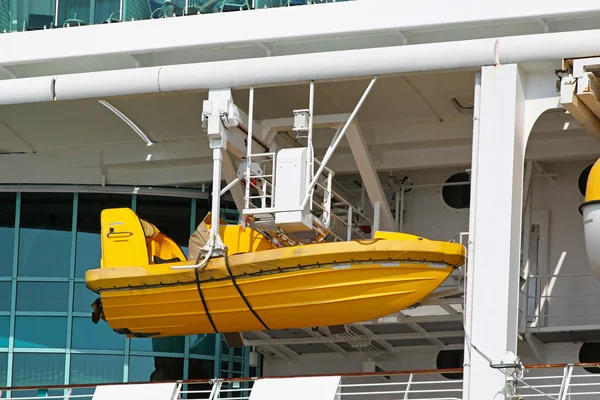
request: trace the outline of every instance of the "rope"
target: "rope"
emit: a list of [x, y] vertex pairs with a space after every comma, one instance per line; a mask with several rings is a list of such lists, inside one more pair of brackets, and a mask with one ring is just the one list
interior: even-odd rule
[[206, 303], [203, 292], [202, 292], [200, 283], [199, 276], [198, 268], [195, 268], [195, 279], [197, 287], [203, 306], [208, 319], [213, 329], [214, 333], [219, 333], [215, 325]]
[[248, 301], [239, 287], [233, 274], [232, 274], [230, 266], [228, 260], [228, 254], [227, 249], [225, 249], [224, 258], [227, 270], [232, 282], [235, 287], [251, 313], [253, 314], [266, 330], [271, 330], [254, 310]]

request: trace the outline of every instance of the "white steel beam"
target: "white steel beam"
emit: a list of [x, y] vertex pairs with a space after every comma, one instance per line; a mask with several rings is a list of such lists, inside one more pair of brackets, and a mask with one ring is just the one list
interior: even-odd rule
[[348, 128], [346, 137], [351, 149], [364, 185], [370, 200], [374, 207], [377, 201], [379, 204], [379, 221], [380, 229], [386, 231], [395, 231], [395, 225], [394, 218], [380, 180], [363, 136], [358, 123], [354, 122]]
[[491, 368], [489, 360], [501, 357], [507, 352], [517, 353], [520, 242], [521, 232], [524, 152], [528, 134], [524, 128], [526, 104], [522, 73], [516, 64], [481, 68], [481, 99], [478, 134], [474, 138], [474, 159], [478, 163], [471, 168], [477, 169], [475, 190], [476, 202], [471, 204], [471, 218], [474, 223], [474, 236], [469, 238], [473, 245], [473, 259], [468, 272], [469, 283], [467, 296], [470, 300], [466, 309], [465, 344], [465, 362], [463, 396], [465, 400], [492, 399], [506, 399], [510, 394], [505, 391], [506, 378], [502, 371]]
[[[352, 337], [352, 340], [361, 341], [376, 340], [409, 340], [416, 339], [439, 338], [463, 337], [465, 331], [459, 330], [461, 331], [443, 331], [437, 332], [415, 333], [380, 334], [376, 334], [372, 336], [361, 336], [359, 335]], [[336, 343], [347, 342], [348, 338], [341, 335], [334, 335], [334, 336], [315, 338], [300, 338], [278, 339], [256, 340], [247, 340], [245, 344], [248, 346], [275, 345], [296, 345], [300, 344], [329, 343]]]
[[[228, 185], [237, 178], [237, 168], [231, 157], [227, 152], [223, 156], [223, 163], [222, 165], [223, 177], [226, 181]], [[242, 184], [243, 183], [239, 182], [231, 187], [229, 191], [235, 202], [237, 210], [241, 213], [244, 208], [244, 189]]]
[[[509, 0], [490, 6], [482, 6], [475, 0], [462, 0], [450, 3], [444, 0], [431, 0], [408, 8], [396, 0], [377, 0], [377, 7], [365, 7], [363, 2], [339, 2], [333, 6], [305, 7], [285, 7], [249, 12], [221, 13], [208, 16], [188, 16], [184, 18], [164, 18], [125, 24], [108, 24], [87, 26], [77, 29], [48, 30], [27, 35], [1, 35], [0, 48], [5, 49], [0, 56], [0, 65], [41, 62], [52, 60], [113, 54], [139, 54], [154, 52], [171, 52], [178, 49], [212, 48], [244, 43], [255, 48], [258, 43], [297, 42], [303, 40], [313, 41], [346, 36], [387, 32], [394, 34], [419, 29], [444, 29], [469, 26], [469, 24], [486, 25], [502, 22], [519, 22], [560, 17], [570, 17], [600, 12], [600, 6], [594, 2], [566, 2], [559, 0]], [[313, 22], [309, 33], [299, 24], [289, 24], [290, 19]], [[230, 28], [233, 26], [253, 26], [248, 32]], [[96, 37], [107, 37], [104, 41], [88, 46]], [[59, 46], [67, 42], [70, 46]], [[158, 30], [163, 34], [154, 35]]]

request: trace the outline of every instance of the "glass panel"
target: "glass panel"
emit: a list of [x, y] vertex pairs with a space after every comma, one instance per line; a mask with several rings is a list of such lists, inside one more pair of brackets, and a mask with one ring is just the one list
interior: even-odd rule
[[90, 0], [59, 0], [58, 17], [58, 26], [70, 26], [68, 27], [88, 25], [94, 20], [90, 18], [90, 13], [92, 9], [90, 2]]
[[34, 353], [14, 353], [12, 386], [22, 386], [63, 385], [65, 376], [65, 354], [50, 354], [46, 353], [42, 354]]
[[[10, 323], [10, 317], [8, 316], [0, 316], [0, 347], [7, 348], [9, 344], [8, 343]], [[0, 386], [1, 384], [2, 380], [0, 378]], [[0, 372], [1, 374], [1, 369]]]
[[0, 385], [3, 386], [7, 386], [7, 381], [6, 383], [7, 378], [8, 364], [8, 353], [0, 353]]
[[183, 379], [183, 358], [152, 357], [140, 356], [131, 356], [129, 366], [129, 382], [166, 381]]
[[124, 0], [123, 5], [123, 20], [126, 21], [139, 20], [150, 19], [153, 12], [161, 7], [161, 4], [154, 1], [142, 0]]
[[[189, 368], [188, 375], [189, 379], [212, 379], [214, 374], [214, 361], [194, 359], [189, 359]], [[194, 391], [203, 391], [210, 392], [211, 388], [210, 383], [204, 383], [202, 384], [188, 385], [187, 390]], [[209, 399], [209, 393], [195, 393], [193, 394], [188, 394], [188, 399]], [[243, 393], [233, 397], [241, 397], [248, 393]], [[224, 397], [222, 393], [221, 397]]]
[[119, 350], [124, 351], [125, 340], [125, 336], [115, 333], [105, 321], [99, 321], [98, 324], [94, 324], [90, 317], [79, 317], [73, 319], [72, 344], [72, 348], [77, 349]]
[[8, 277], [12, 276], [13, 264], [14, 242], [14, 233], [16, 206], [16, 195], [13, 193], [0, 193], [0, 276]]
[[54, 27], [56, 5], [55, 0], [19, 0], [17, 1], [11, 1], [11, 12], [12, 20], [11, 31], [39, 30]]
[[18, 282], [17, 287], [17, 303], [16, 307], [17, 311], [38, 311], [67, 312], [68, 306], [69, 284], [65, 282]]
[[0, 311], [10, 311], [11, 307], [12, 283], [10, 282], [0, 282]]
[[46, 397], [55, 396], [55, 398], [62, 398], [64, 395], [64, 390], [56, 389], [50, 389], [52, 390], [44, 389], [40, 389], [36, 390], [31, 390], [13, 391], [11, 394], [11, 398], [27, 398], [29, 399], [37, 397]]
[[89, 384], [106, 383], [123, 382], [124, 356], [114, 355], [100, 355], [72, 354], [71, 358], [70, 381], [73, 384]]
[[114, 22], [120, 21], [120, 0], [95, 0], [95, 6], [93, 18], [95, 24], [103, 23]]
[[22, 193], [21, 224], [19, 250], [19, 266], [18, 270], [19, 276], [32, 277], [68, 277], [70, 271], [72, 214], [73, 194], [59, 193]]
[[211, 356], [211, 357], [215, 355], [215, 343], [216, 335], [212, 334], [204, 334], [202, 335], [192, 336], [190, 340], [190, 354], [193, 354]]
[[77, 312], [90, 313], [93, 311], [91, 305], [99, 296], [99, 295], [87, 288], [85, 283], [74, 283], [74, 296], [73, 311]]
[[187, 246], [189, 241], [190, 233], [191, 203], [191, 199], [186, 199], [170, 197], [144, 196], [137, 196], [137, 210], [136, 212], [139, 217], [148, 221], [155, 225], [160, 231], [171, 238], [180, 246]]
[[130, 349], [133, 351], [152, 351], [157, 352], [180, 353], [184, 353], [185, 343], [185, 337], [180, 337], [151, 338], [132, 338], [130, 344]]
[[103, 209], [112, 208], [131, 207], [131, 195], [109, 194], [91, 194], [80, 194], [79, 197], [77, 223], [76, 267], [75, 277], [84, 278], [86, 270], [99, 268], [101, 256], [100, 222], [100, 214]]
[[67, 326], [67, 318], [63, 317], [43, 317], [39, 316], [33, 317], [17, 316], [15, 330], [15, 347], [26, 348], [66, 348]]

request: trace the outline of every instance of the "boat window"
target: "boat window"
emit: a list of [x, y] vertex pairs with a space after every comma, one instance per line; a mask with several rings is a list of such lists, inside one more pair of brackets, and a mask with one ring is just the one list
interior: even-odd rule
[[14, 353], [12, 386], [37, 386], [64, 385], [65, 379], [65, 354], [39, 353]]
[[[464, 354], [463, 350], [443, 350], [438, 353], [436, 364], [437, 369], [448, 369], [463, 368], [464, 358]], [[457, 380], [463, 378], [463, 373], [442, 373], [441, 375], [448, 379]]]
[[[453, 175], [448, 178], [445, 183], [450, 185], [445, 185], [442, 189], [442, 196], [445, 203], [450, 207], [454, 209], [464, 209], [469, 208], [470, 204], [470, 181], [470, 174], [466, 172], [461, 172]], [[464, 182], [468, 182], [465, 184], [459, 184]]]
[[120, 355], [99, 355], [77, 354], [72, 354], [70, 366], [70, 380], [71, 384], [94, 384], [119, 382], [123, 380], [124, 356]]
[[592, 165], [587, 166], [581, 173], [578, 180], [578, 187], [580, 192], [582, 196], [585, 196], [586, 192], [587, 183], [589, 175], [594, 164], [590, 164]]
[[77, 230], [75, 277], [80, 278], [85, 278], [85, 272], [90, 269], [94, 269], [99, 268], [99, 264], [101, 257], [101, 245], [100, 232], [101, 226], [100, 215], [103, 209], [110, 208], [131, 208], [132, 204], [132, 195], [112, 194], [86, 193], [80, 193], [78, 200]]
[[[71, 346], [73, 349], [88, 350], [113, 350], [124, 351], [125, 345], [125, 336], [115, 333], [110, 326], [102, 321], [95, 325], [87, 315], [86, 317], [77, 317], [73, 318], [72, 331], [72, 342]], [[122, 381], [122, 375], [115, 381], [115, 382]]]
[[151, 196], [145, 196], [139, 195], [137, 198], [137, 205], [136, 212], [139, 217], [153, 224], [164, 234], [168, 236], [172, 239], [180, 246], [187, 246], [189, 241], [190, 233], [191, 203], [191, 199], [182, 198]]
[[[592, 342], [590, 343], [584, 343], [581, 347], [579, 353], [579, 362], [584, 363], [593, 363], [600, 362], [600, 342]], [[584, 367], [584, 370], [590, 373], [596, 374], [600, 374], [600, 368], [594, 367]]]
[[73, 205], [73, 194], [65, 193], [23, 193], [21, 199], [19, 255], [18, 275], [22, 277], [69, 277], [71, 258], [71, 241]]
[[12, 276], [13, 264], [14, 230], [15, 225], [16, 203], [16, 195], [13, 193], [0, 193], [0, 277], [8, 277]]

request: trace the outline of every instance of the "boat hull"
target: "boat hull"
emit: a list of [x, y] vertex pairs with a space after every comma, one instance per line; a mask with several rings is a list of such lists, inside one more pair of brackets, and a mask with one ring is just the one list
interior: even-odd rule
[[[358, 322], [391, 314], [414, 304], [436, 289], [452, 273], [452, 266], [424, 263], [389, 262], [385, 263], [356, 263], [343, 266], [321, 267], [240, 279], [235, 281], [254, 311], [266, 325], [266, 328], [250, 310], [231, 280], [201, 283], [201, 288], [209, 313], [218, 332], [237, 332], [269, 329], [273, 330], [344, 324]], [[101, 298], [106, 320], [113, 329], [123, 331], [130, 336], [176, 336], [215, 332], [210, 322], [200, 297], [196, 283], [141, 289], [102, 291]]]

